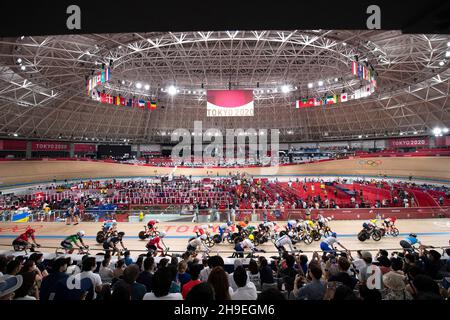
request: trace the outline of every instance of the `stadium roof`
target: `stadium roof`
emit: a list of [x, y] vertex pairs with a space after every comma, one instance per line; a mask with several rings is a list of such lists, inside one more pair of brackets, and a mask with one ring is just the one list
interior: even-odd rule
[[[231, 128], [280, 129], [280, 140], [285, 142], [351, 139], [363, 135], [371, 138], [393, 135], [429, 134], [434, 126], [450, 126], [450, 35], [405, 34], [395, 31], [296, 30], [292, 31], [246, 31], [108, 34], [7, 38], [0, 39], [0, 137], [6, 137], [15, 133], [21, 138], [82, 140], [148, 142], [170, 142], [169, 130], [180, 128], [192, 128], [194, 121], [203, 121], [203, 128]], [[251, 117], [206, 117], [206, 89], [229, 89], [255, 89], [255, 115]], [[295, 109], [295, 101], [299, 98], [351, 92], [361, 87], [361, 82], [351, 74], [351, 64], [356, 55], [361, 63], [365, 61], [376, 71], [378, 89], [369, 97], [337, 104], [300, 109]], [[106, 91], [128, 97], [139, 97], [157, 101], [157, 109], [123, 108], [94, 101], [86, 93], [86, 79], [111, 63], [111, 82], [104, 87]], [[172, 85], [179, 89], [179, 93], [173, 96], [168, 94], [166, 89]], [[287, 94], [280, 89], [285, 85], [291, 86]], [[143, 85], [141, 89], [136, 88], [137, 81]]]

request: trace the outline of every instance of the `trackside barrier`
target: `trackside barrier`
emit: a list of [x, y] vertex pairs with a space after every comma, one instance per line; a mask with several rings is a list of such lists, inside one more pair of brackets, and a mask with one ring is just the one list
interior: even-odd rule
[[[394, 217], [401, 219], [450, 218], [450, 207], [443, 207], [385, 208], [362, 208], [324, 209], [315, 209], [311, 211], [311, 218], [315, 219], [319, 213], [325, 217], [329, 217], [335, 220], [367, 220], [372, 219], [379, 214], [381, 218]], [[149, 215], [153, 216], [166, 214], [174, 217], [175, 221], [177, 216], [181, 219], [188, 217], [193, 219], [197, 216], [210, 216], [206, 218], [198, 219], [198, 221], [221, 222], [233, 219], [231, 210], [225, 209], [211, 209], [187, 210], [180, 207], [167, 210], [154, 210], [150, 209], [140, 210], [118, 210], [107, 214], [121, 222], [125, 222], [129, 220], [129, 216], [139, 217], [141, 212], [145, 215]], [[235, 212], [235, 220], [263, 221], [267, 220], [274, 221], [284, 221], [292, 219], [305, 219], [306, 215], [306, 210], [302, 209], [237, 209]], [[64, 221], [67, 210], [53, 210], [47, 214], [40, 210], [30, 212], [29, 222], [53, 222]], [[94, 212], [87, 211], [81, 214], [81, 220], [84, 222], [97, 222], [103, 220]], [[14, 211], [5, 210], [0, 212], [0, 222], [12, 222]]]
[[[233, 250], [213, 250], [211, 249], [209, 253], [210, 255], [213, 254], [220, 255], [219, 254], [231, 254], [236, 252]], [[381, 249], [378, 247], [376, 248], [367, 248], [355, 250], [347, 250], [347, 252], [368, 251], [377, 252]], [[311, 253], [318, 252], [323, 253], [319, 250], [296, 250], [296, 252], [301, 253]], [[55, 250], [59, 249], [64, 250], [60, 247], [48, 246], [42, 246], [38, 249], [48, 249]], [[388, 248], [381, 248], [388, 251], [403, 251], [404, 249], [400, 247]], [[450, 248], [450, 246], [433, 246], [432, 249], [441, 249], [444, 254], [446, 249]], [[186, 252], [186, 250], [169, 250], [168, 253], [171, 254], [175, 253], [176, 254], [181, 254]], [[127, 251], [138, 253], [147, 253], [147, 250], [129, 249]], [[99, 248], [91, 248], [90, 246], [89, 251], [96, 251], [103, 252], [106, 250]], [[265, 251], [264, 253], [270, 254], [274, 254], [278, 255], [280, 253], [277, 251]], [[10, 248], [13, 246], [10, 244], [0, 244], [0, 247], [6, 247]], [[254, 253], [258, 255], [258, 252]]]

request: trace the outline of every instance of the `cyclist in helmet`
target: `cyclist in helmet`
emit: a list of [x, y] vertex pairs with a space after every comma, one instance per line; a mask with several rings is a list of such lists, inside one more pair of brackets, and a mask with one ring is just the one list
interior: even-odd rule
[[120, 253], [120, 252], [117, 246], [117, 243], [120, 243], [123, 249], [123, 250], [127, 250], [124, 246], [123, 242], [123, 238], [125, 234], [124, 232], [120, 232], [116, 235], [114, 235], [107, 238], [103, 243], [103, 248], [107, 251], [112, 250], [112, 254], [110, 255], [115, 255], [113, 254], [117, 253], [119, 257]]
[[295, 229], [299, 223], [301, 221], [298, 219], [294, 220], [290, 220], [287, 222], [287, 226], [286, 227], [287, 231], [290, 231]]
[[321, 250], [325, 253], [335, 252], [337, 249], [338, 248], [333, 245], [336, 244], [343, 248], [345, 250], [347, 250], [341, 243], [337, 241], [337, 235], [334, 231], [331, 236], [326, 238], [321, 242], [320, 246]]
[[290, 236], [287, 234], [286, 234], [279, 238], [278, 238], [274, 244], [279, 253], [282, 254], [285, 252], [286, 252], [285, 245], [288, 245], [290, 249], [291, 253], [292, 252], [296, 249], [293, 245]]
[[208, 235], [210, 234], [209, 229], [213, 227], [213, 225], [211, 224], [203, 224], [205, 225], [201, 225], [198, 229], [198, 234], [203, 235]]
[[226, 222], [228, 223], [224, 223], [220, 225], [219, 225], [218, 229], [221, 240], [222, 241], [224, 241], [225, 235], [227, 233], [231, 232], [230, 226], [232, 225], [231, 221]]
[[152, 220], [154, 219], [150, 220], [149, 220], [147, 224], [148, 231], [151, 232], [155, 231], [157, 227], [156, 224], [160, 222], [158, 219]]
[[400, 241], [400, 245], [405, 251], [410, 253], [414, 252], [414, 245], [419, 244], [417, 245], [421, 245], [421, 242], [417, 239], [417, 235], [415, 233], [411, 233], [410, 235], [403, 240]]
[[388, 217], [384, 219], [383, 224], [385, 227], [386, 228], [386, 232], [390, 232], [392, 227], [395, 225], [397, 218], [395, 217]]
[[162, 241], [162, 237], [163, 239], [166, 235], [166, 233], [164, 232], [160, 232], [159, 236], [157, 236], [151, 237], [146, 246], [146, 247], [149, 252], [153, 252], [153, 255], [156, 256], [158, 252], [160, 252], [162, 257], [164, 254], [164, 248], [161, 247], [160, 244]]
[[106, 220], [103, 225], [103, 232], [107, 234], [110, 233], [114, 233], [117, 229], [117, 224], [116, 220]]
[[253, 252], [259, 252], [260, 250], [256, 249], [254, 245], [250, 238], [254, 235], [250, 235], [249, 238], [245, 239], [241, 241], [238, 240], [236, 243], [234, 248], [235, 252], [235, 256], [239, 258], [243, 258], [245, 249], [249, 249]]
[[32, 242], [38, 247], [40, 247], [40, 245], [36, 242], [35, 237], [35, 230], [28, 226], [24, 233], [20, 234], [12, 243], [14, 250], [18, 251], [23, 250], [28, 248], [32, 248], [33, 244], [29, 242], [29, 238], [31, 238]]
[[[79, 247], [80, 249], [85, 248], [90, 248], [86, 245], [85, 245], [82, 238], [84, 237], [85, 233], [85, 232], [81, 230], [77, 234], [71, 235], [67, 237], [61, 242], [61, 246], [65, 249], [67, 253], [71, 254], [74, 250], [73, 246], [75, 245]], [[80, 241], [80, 245], [79, 246], [78, 241]]]
[[198, 251], [202, 251], [206, 253], [209, 253], [210, 250], [209, 249], [204, 243], [202, 240], [206, 240], [208, 235], [204, 234], [194, 238], [188, 242], [187, 251], [191, 253], [192, 254]]

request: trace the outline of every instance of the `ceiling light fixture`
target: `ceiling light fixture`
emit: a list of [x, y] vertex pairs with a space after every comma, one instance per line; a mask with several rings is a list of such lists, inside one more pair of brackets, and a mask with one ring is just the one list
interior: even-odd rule
[[150, 88], [151, 87], [147, 84], [144, 86], [145, 90], [149, 90]]
[[167, 90], [170, 95], [174, 95], [180, 90], [177, 90], [175, 86], [171, 85], [173, 86], [170, 86]]
[[323, 86], [323, 82], [321, 79], [319, 82], [318, 80], [318, 85], [321, 86]]
[[142, 88], [142, 84], [139, 82], [136, 83], [136, 88], [141, 89]]

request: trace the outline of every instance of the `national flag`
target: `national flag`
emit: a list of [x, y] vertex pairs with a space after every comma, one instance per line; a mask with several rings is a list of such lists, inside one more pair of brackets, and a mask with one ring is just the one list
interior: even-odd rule
[[106, 94], [104, 93], [100, 93], [100, 102], [103, 103], [107, 103]]
[[122, 106], [126, 106], [127, 102], [125, 97], [120, 97], [120, 105]]
[[108, 93], [106, 99], [107, 97], [107, 103], [109, 104], [113, 104], [113, 96], [109, 94]]
[[126, 105], [128, 107], [132, 107], [133, 103], [133, 99], [128, 99]]
[[98, 73], [97, 76], [97, 80], [96, 78], [97, 85], [100, 85], [101, 83], [101, 73]]
[[139, 101], [137, 99], [133, 99], [133, 101], [132, 106], [137, 108], [138, 106], [139, 108]]
[[357, 89], [356, 91], [355, 89], [354, 95], [354, 99], [358, 99], [361, 98], [361, 89]]
[[102, 84], [105, 83], [105, 74], [103, 70], [101, 73], [101, 82]]
[[316, 98], [314, 98], [314, 106], [321, 106], [322, 105], [322, 101], [320, 99]]
[[143, 109], [145, 106], [145, 101], [143, 100], [138, 100], [138, 107]]
[[327, 105], [337, 103], [336, 98], [337, 100], [337, 96], [335, 95], [331, 95], [326, 98], [326, 103]]
[[369, 82], [372, 78], [371, 77], [371, 73], [370, 69], [367, 69], [367, 80], [369, 80]]
[[92, 90], [91, 97], [94, 101], [100, 101], [100, 92], [99, 92], [96, 90]]
[[348, 98], [347, 93], [342, 93], [340, 96], [340, 102], [344, 102], [348, 101]]
[[120, 98], [121, 100], [120, 96], [116, 96], [115, 99], [115, 105], [120, 106], [121, 103]]
[[363, 70], [361, 65], [359, 65], [358, 68], [358, 78], [361, 79], [362, 79], [362, 76]]
[[352, 61], [352, 74], [356, 76], [357, 76], [358, 72], [358, 63], [356, 61]]
[[373, 78], [372, 83], [375, 88], [377, 87], [377, 82], [375, 78]]
[[87, 83], [87, 90], [88, 96], [91, 90], [91, 79], [89, 79]]
[[108, 82], [110, 79], [110, 69], [108, 68], [106, 68], [105, 73], [105, 82]]

